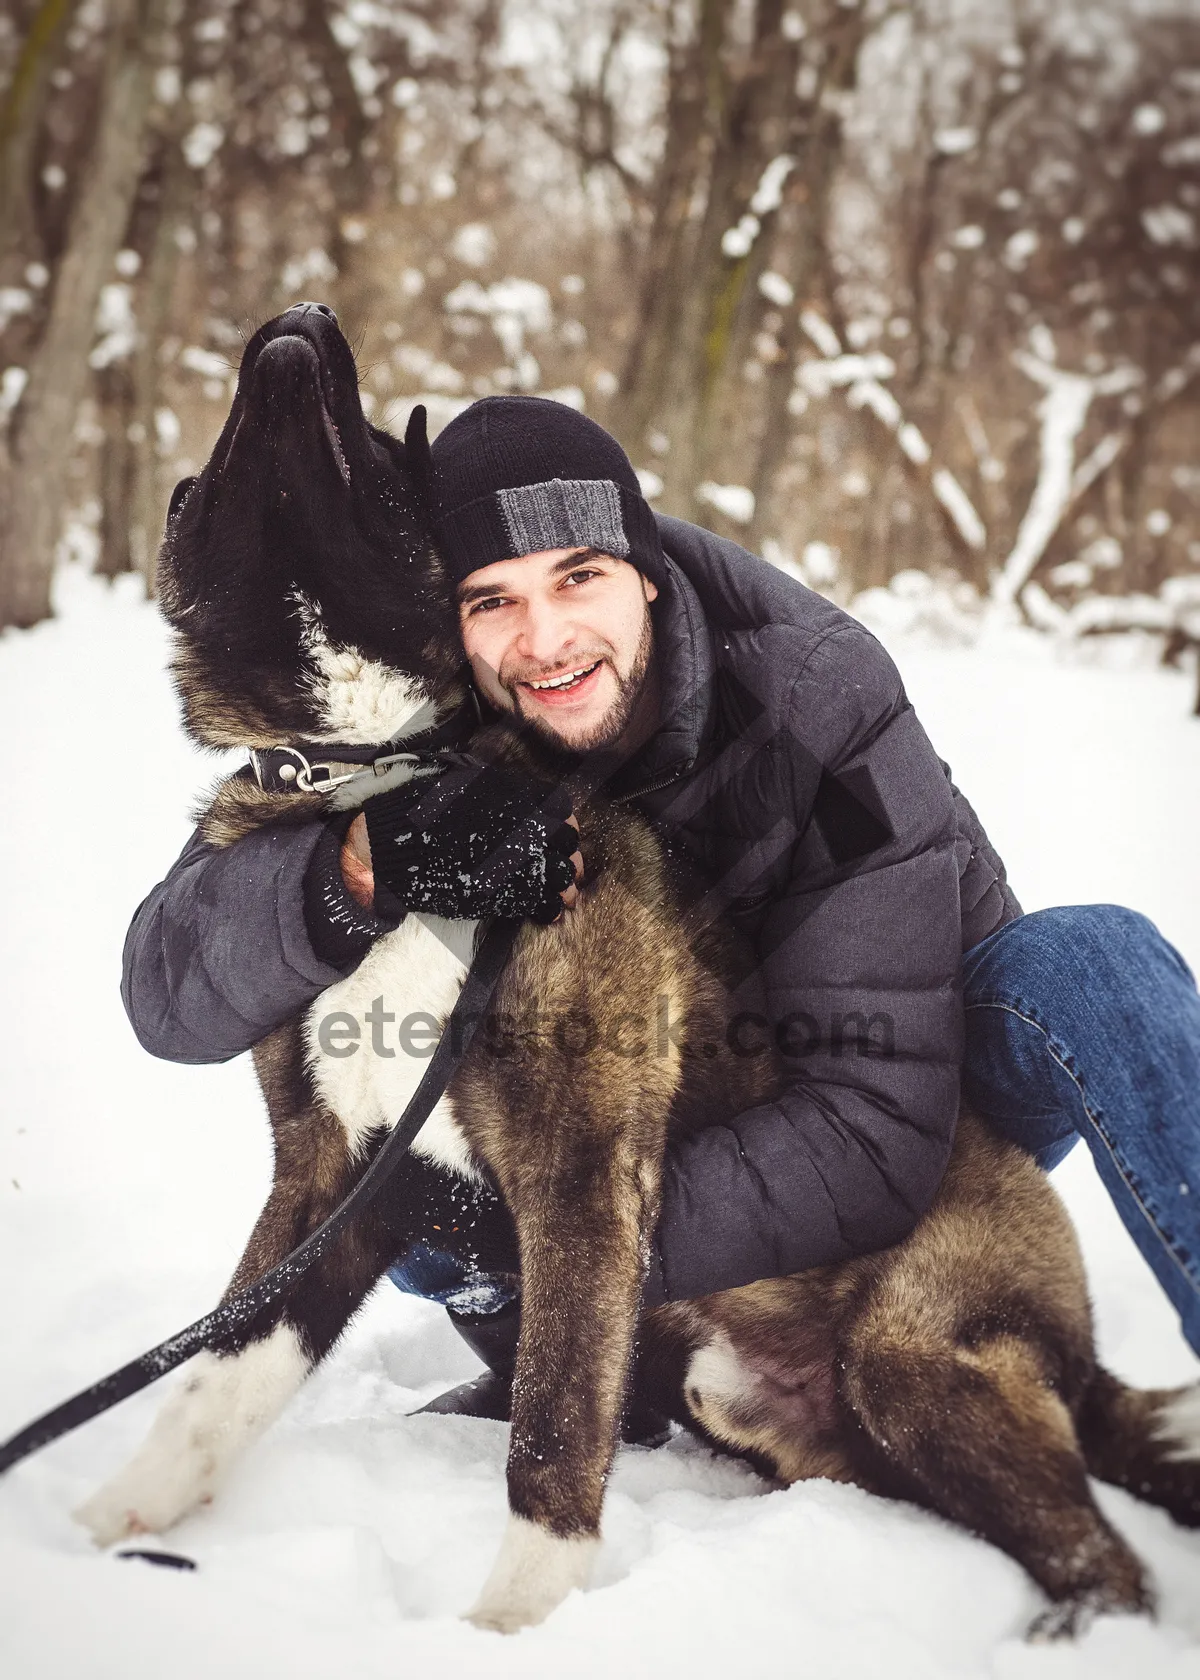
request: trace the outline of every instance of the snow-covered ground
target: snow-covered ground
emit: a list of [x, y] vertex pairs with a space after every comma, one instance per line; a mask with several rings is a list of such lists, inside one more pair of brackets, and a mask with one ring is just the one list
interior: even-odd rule
[[[97, 1555], [67, 1514], [138, 1442], [163, 1395], [147, 1391], [14, 1471], [0, 1487], [0, 1663], [11, 1680], [211, 1680], [211, 1676], [408, 1676], [719, 1676], [755, 1670], [856, 1680], [991, 1676], [1004, 1680], [1200, 1676], [1200, 1538], [1110, 1489], [1101, 1502], [1153, 1568], [1163, 1600], [1159, 1626], [1109, 1619], [1076, 1648], [1028, 1648], [1018, 1636], [1037, 1608], [1037, 1593], [1008, 1558], [925, 1514], [821, 1482], [770, 1492], [749, 1472], [680, 1437], [659, 1451], [623, 1450], [612, 1479], [599, 1580], [537, 1629], [506, 1641], [458, 1622], [483, 1580], [504, 1523], [503, 1426], [404, 1413], [476, 1367], [437, 1309], [402, 1297], [384, 1286], [326, 1367], [238, 1470], [222, 1498], [168, 1540], [200, 1563], [190, 1576]], [[57, 621], [0, 640], [0, 714], [8, 719], [7, 819], [0, 830], [0, 925], [4, 926], [0, 1338], [4, 1368], [0, 1436], [210, 1307], [225, 1282], [269, 1181], [268, 1134], [248, 1060], [196, 1070], [154, 1062], [134, 1042], [116, 993], [122, 939], [131, 911], [186, 838], [188, 808], [214, 771], [180, 735], [163, 666], [165, 636], [129, 579], [112, 588], [68, 572]], [[1200, 722], [1188, 717], [1191, 680], [1111, 652], [1105, 666], [1064, 666], [1043, 642], [1012, 635], [974, 650], [894, 647], [922, 720], [991, 831], [1025, 906], [1112, 899], [1145, 910], [1200, 967]], [[1059, 1174], [1085, 1243], [1105, 1360], [1131, 1380], [1168, 1384], [1200, 1375], [1164, 1303], [1079, 1149]]]

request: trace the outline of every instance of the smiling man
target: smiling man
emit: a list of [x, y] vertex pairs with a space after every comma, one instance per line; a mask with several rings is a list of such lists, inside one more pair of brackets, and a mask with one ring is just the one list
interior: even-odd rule
[[649, 734], [658, 716], [657, 668], [652, 665], [653, 631], [648, 606], [659, 595], [656, 585], [627, 562], [593, 548], [562, 548], [499, 562], [473, 571], [458, 592], [463, 641], [480, 694], [495, 708], [514, 712], [552, 740], [581, 752], [633, 746], [638, 733]]
[[[1050, 1167], [1083, 1135], [1125, 1222], [1200, 1347], [1200, 998], [1187, 965], [1145, 918], [1115, 905], [1076, 906], [1022, 915], [995, 850], [924, 733], [887, 652], [853, 617], [730, 542], [649, 509], [624, 450], [595, 423], [558, 402], [502, 396], [473, 403], [433, 443], [436, 544], [457, 594], [462, 639], [481, 713], [513, 713], [553, 743], [583, 755], [611, 798], [632, 804], [711, 884], [712, 898], [753, 949], [761, 1001], [753, 1025], [779, 1049], [786, 1075], [776, 1100], [671, 1144], [646, 1298], [685, 1298], [878, 1250], [903, 1238], [931, 1201], [947, 1160], [961, 1089], [992, 1123]], [[581, 864], [565, 795], [502, 770], [461, 770], [369, 800], [364, 816], [251, 835], [211, 857], [195, 843], [137, 913], [126, 949], [125, 1001], [144, 1045], [181, 1060], [219, 1060], [246, 1048], [349, 970], [407, 912], [553, 919], [571, 911]], [[431, 1240], [392, 1274], [400, 1286], [442, 1301], [497, 1375], [445, 1400], [442, 1407], [504, 1416], [519, 1308], [505, 1287], [485, 1288], [489, 1254], [504, 1271], [503, 1210], [481, 1192], [472, 1218], [441, 1216], [446, 1187], [414, 1160], [411, 1179], [428, 1199]], [[469, 1264], [446, 1249], [449, 1224], [468, 1233]]]

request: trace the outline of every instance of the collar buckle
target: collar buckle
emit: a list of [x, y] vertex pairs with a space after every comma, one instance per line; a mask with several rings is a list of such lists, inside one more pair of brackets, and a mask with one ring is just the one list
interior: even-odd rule
[[281, 746], [250, 751], [250, 758], [260, 789], [271, 792], [322, 793], [360, 779], [381, 777], [400, 764], [407, 763], [416, 768], [430, 760], [431, 755], [404, 751], [386, 752], [364, 762], [355, 763], [311, 761], [299, 747]]

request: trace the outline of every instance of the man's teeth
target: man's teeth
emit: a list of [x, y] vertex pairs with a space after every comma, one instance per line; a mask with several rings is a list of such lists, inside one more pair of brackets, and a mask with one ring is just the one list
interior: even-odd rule
[[599, 660], [590, 665], [570, 673], [564, 673], [553, 678], [535, 682], [531, 682], [527, 685], [536, 690], [540, 690], [566, 687], [587, 675], [597, 667]]

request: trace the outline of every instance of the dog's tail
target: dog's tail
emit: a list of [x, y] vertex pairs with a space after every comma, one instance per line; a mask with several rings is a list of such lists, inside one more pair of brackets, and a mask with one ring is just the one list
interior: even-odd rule
[[1077, 1416], [1078, 1435], [1090, 1474], [1101, 1480], [1123, 1488], [1138, 1498], [1165, 1508], [1181, 1525], [1200, 1529], [1200, 1384], [1173, 1390], [1135, 1390], [1098, 1367]]

